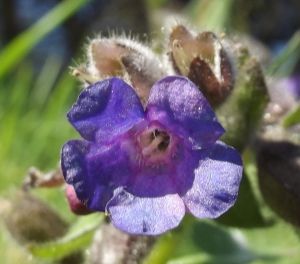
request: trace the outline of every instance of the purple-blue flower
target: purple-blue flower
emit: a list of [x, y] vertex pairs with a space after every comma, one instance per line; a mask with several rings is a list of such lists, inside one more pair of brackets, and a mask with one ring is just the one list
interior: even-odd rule
[[61, 158], [62, 170], [67, 183], [73, 185], [79, 200], [91, 210], [106, 212], [115, 226], [124, 231], [135, 234], [157, 235], [176, 227], [187, 212], [199, 218], [215, 218], [225, 212], [235, 203], [242, 174], [242, 163], [239, 152], [217, 139], [225, 132], [205, 98], [193, 83], [185, 77], [173, 76], [165, 78], [153, 85], [145, 111], [134, 90], [120, 78], [111, 78], [91, 85], [81, 92], [77, 101], [68, 113], [68, 119], [85, 140], [70, 140], [62, 147]]

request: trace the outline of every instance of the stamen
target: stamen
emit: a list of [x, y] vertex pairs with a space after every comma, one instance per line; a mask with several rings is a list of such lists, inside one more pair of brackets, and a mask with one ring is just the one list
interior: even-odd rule
[[165, 137], [161, 134], [157, 134], [154, 139], [150, 144], [151, 145], [149, 145], [142, 150], [142, 152], [143, 156], [148, 157], [150, 157], [153, 152], [158, 149], [159, 143], [160, 145], [163, 141], [164, 142]]
[[88, 83], [89, 84], [95, 83], [96, 82], [100, 80], [96, 78], [93, 78], [95, 77], [89, 75], [82, 72], [77, 69], [75, 69], [74, 71], [73, 69], [72, 75], [76, 77], [78, 77], [82, 79]]

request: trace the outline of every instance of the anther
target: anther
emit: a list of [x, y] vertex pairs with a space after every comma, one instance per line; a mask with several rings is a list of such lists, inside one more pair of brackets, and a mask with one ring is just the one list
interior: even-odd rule
[[158, 150], [158, 146], [164, 141], [164, 136], [160, 134], [158, 134], [149, 145], [142, 150], [142, 152], [143, 156], [148, 157], [150, 157], [153, 152], [157, 152], [155, 151]]

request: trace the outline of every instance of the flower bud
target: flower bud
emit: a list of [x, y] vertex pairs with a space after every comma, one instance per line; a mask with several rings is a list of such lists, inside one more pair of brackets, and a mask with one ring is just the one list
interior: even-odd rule
[[118, 77], [122, 78], [127, 82], [135, 89], [143, 104], [145, 106], [149, 96], [151, 88], [155, 82], [156, 82], [166, 75], [166, 71], [163, 70], [161, 62], [153, 52], [147, 47], [134, 40], [120, 37], [112, 37], [110, 38], [96, 38], [91, 41], [88, 46], [87, 53], [88, 60], [86, 65], [74, 70], [73, 75], [80, 77], [89, 84], [102, 80], [109, 77]]
[[251, 56], [246, 46], [239, 44], [235, 44], [233, 47], [233, 55], [237, 62], [238, 75], [237, 76], [233, 91], [228, 99], [216, 111], [219, 121], [225, 129], [226, 132], [221, 139], [228, 144], [231, 145], [240, 152], [242, 152], [244, 148], [254, 136], [262, 120], [264, 110], [269, 100], [267, 89], [263, 73], [260, 65], [257, 59]]
[[88, 67], [87, 69], [89, 74], [98, 79], [101, 80], [102, 78], [114, 76], [122, 76], [125, 74], [125, 70], [121, 61], [122, 57], [133, 53], [133, 51], [119, 44], [113, 39], [99, 38], [100, 39], [95, 39], [91, 41], [88, 47]]
[[94, 212], [90, 210], [84, 205], [84, 204], [79, 201], [76, 194], [73, 186], [71, 185], [66, 185], [65, 191], [66, 195], [71, 211], [75, 214], [80, 215], [84, 215], [89, 214]]
[[140, 54], [133, 54], [126, 56], [122, 57], [122, 62], [129, 76], [130, 81], [132, 86], [135, 90], [141, 101], [144, 107], [145, 107], [147, 100], [148, 100], [151, 88], [154, 84], [164, 76], [164, 72], [161, 68], [161, 64], [154, 63], [154, 61], [148, 59], [144, 56]]
[[10, 233], [19, 243], [38, 242], [43, 242], [55, 239], [64, 235], [67, 230], [67, 224], [61, 219], [57, 213], [53, 211], [50, 207], [28, 193], [26, 192], [20, 191], [15, 194], [13, 199], [7, 199], [1, 198], [0, 203], [0, 214], [4, 221], [4, 223]]
[[[32, 243], [46, 243], [60, 238], [64, 236], [68, 230], [68, 226], [60, 216], [48, 206], [27, 192], [19, 191], [13, 195], [13, 199], [7, 199], [0, 196], [0, 215], [3, 220], [5, 226], [13, 238], [19, 243], [29, 245]], [[83, 262], [83, 253], [78, 251], [66, 256], [61, 259], [57, 260], [57, 263], [62, 264], [78, 264]]]
[[281, 217], [287, 221], [300, 228], [300, 213], [299, 209], [300, 203], [300, 196], [299, 192], [300, 184], [300, 178], [299, 174], [300, 168], [300, 147], [286, 141], [271, 141], [257, 140], [256, 145], [257, 162], [259, 174], [259, 183], [262, 194], [266, 202], [270, 207], [274, 211]]
[[203, 32], [195, 36], [182, 25], [177, 25], [172, 31], [170, 35], [169, 46], [169, 55], [174, 69], [178, 74], [186, 76], [197, 85], [200, 90], [205, 96], [213, 107], [216, 107], [226, 100], [232, 90], [234, 81], [233, 70], [230, 60], [219, 39], [211, 32]]

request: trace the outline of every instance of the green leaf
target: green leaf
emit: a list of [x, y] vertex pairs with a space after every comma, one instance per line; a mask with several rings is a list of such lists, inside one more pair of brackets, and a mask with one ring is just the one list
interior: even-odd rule
[[299, 105], [289, 113], [287, 115], [284, 119], [282, 123], [283, 126], [286, 127], [287, 127], [300, 123], [300, 105]]
[[265, 228], [243, 229], [240, 230], [246, 238], [252, 251], [259, 255], [260, 254], [266, 255], [270, 257], [273, 257], [273, 261], [269, 262], [266, 260], [258, 263], [262, 264], [266, 263], [279, 264], [285, 263], [292, 264], [300, 264], [300, 250], [299, 235], [299, 231], [289, 224], [283, 221], [279, 221], [272, 226]]
[[13, 83], [12, 87], [9, 88], [11, 92], [10, 96], [6, 96], [7, 106], [5, 110], [6, 113], [1, 121], [2, 126], [0, 128], [0, 149], [1, 147], [0, 159], [8, 155], [10, 155], [11, 147], [14, 142], [15, 138], [17, 138], [19, 134], [18, 127], [19, 117], [23, 114], [25, 103], [27, 102], [23, 99], [28, 97], [29, 91], [32, 84], [33, 74], [30, 68], [22, 68], [17, 71], [14, 77]]
[[221, 256], [239, 254], [247, 254], [252, 255], [249, 250], [246, 246], [246, 240], [242, 233], [236, 229], [230, 230], [223, 228], [216, 224], [211, 221], [199, 221], [194, 227], [191, 233], [192, 239], [197, 246], [205, 252], [213, 256]]
[[266, 71], [267, 76], [275, 76], [279, 78], [282, 77], [286, 77], [291, 75], [299, 60], [300, 56], [300, 31], [297, 31], [277, 57], [275, 57], [269, 65]]
[[252, 254], [251, 255], [242, 253], [240, 254], [233, 255], [227, 256], [227, 255], [216, 257], [212, 257], [204, 253], [200, 254], [196, 254], [190, 255], [184, 257], [169, 261], [167, 264], [234, 264], [249, 263], [253, 263], [253, 261], [268, 259], [273, 261], [273, 258], [263, 257], [257, 257]]
[[54, 8], [27, 30], [20, 34], [4, 48], [0, 54], [0, 78], [2, 77], [16, 65], [20, 61], [24, 58], [29, 51], [44, 37], [75, 12], [82, 6], [90, 0], [67, 0], [63, 1]]
[[192, 242], [197, 248], [184, 257], [182, 257], [169, 261], [168, 264], [187, 264], [191, 263], [195, 264], [200, 263], [230, 264], [249, 263], [255, 260], [264, 258], [258, 255], [257, 255], [251, 251], [247, 244], [247, 241], [244, 235], [238, 229], [226, 229], [215, 224], [211, 221], [199, 221], [194, 226], [190, 233], [190, 238]]
[[90, 214], [92, 215], [84, 216], [80, 217], [77, 223], [73, 226], [68, 234], [64, 237], [54, 242], [47, 243], [43, 244], [31, 244], [27, 245], [28, 250], [36, 257], [54, 259], [59, 259], [69, 255], [72, 253], [76, 252], [89, 245], [92, 241], [95, 231], [100, 225], [103, 220], [103, 215], [97, 214]]
[[290, 225], [280, 220], [272, 226], [260, 228], [245, 229], [229, 228], [223, 227], [212, 221], [198, 221], [190, 231], [188, 237], [182, 238], [182, 242], [177, 249], [177, 255], [171, 260], [166, 263], [171, 264], [238, 264], [242, 263], [269, 264], [280, 264], [285, 263], [292, 264], [296, 264], [300, 263], [300, 253], [299, 235], [295, 229]]
[[53, 56], [49, 56], [45, 62], [41, 70], [36, 78], [35, 84], [32, 88], [32, 95], [38, 107], [43, 107], [47, 101], [47, 99], [51, 96], [51, 92], [59, 78], [60, 74], [62, 70], [63, 61], [61, 59], [52, 57]]
[[[58, 132], [61, 138], [64, 132], [60, 123], [59, 125], [59, 120], [63, 120], [67, 124], [65, 120], [65, 115], [67, 111], [66, 102], [69, 100], [75, 85], [77, 80], [65, 72], [58, 82], [55, 88], [48, 99], [47, 104], [44, 109], [42, 119], [40, 120], [41, 124], [38, 124], [37, 130], [38, 128], [39, 133], [35, 133], [34, 140], [28, 143], [33, 151], [32, 158], [42, 155], [46, 155], [46, 153], [42, 153], [46, 150], [51, 151], [53, 147], [49, 146], [49, 144], [47, 149], [46, 147], [48, 143], [46, 140], [50, 138]], [[57, 149], [53, 149], [53, 151], [57, 151]]]

